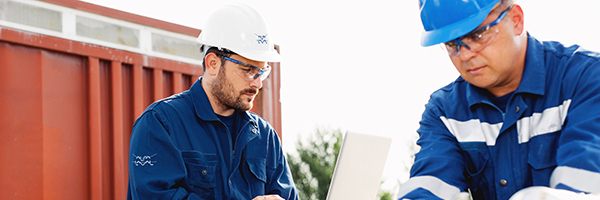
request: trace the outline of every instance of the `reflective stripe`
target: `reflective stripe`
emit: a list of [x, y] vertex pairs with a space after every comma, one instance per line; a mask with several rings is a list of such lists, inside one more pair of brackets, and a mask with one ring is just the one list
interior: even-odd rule
[[494, 146], [499, 133], [502, 126], [502, 123], [495, 124], [483, 123], [478, 119], [474, 119], [467, 121], [459, 121], [452, 119], [447, 119], [443, 116], [439, 117], [443, 122], [447, 128], [456, 138], [460, 142], [485, 142], [489, 146]]
[[580, 191], [592, 193], [600, 193], [600, 173], [596, 172], [589, 171], [566, 166], [558, 166], [553, 172], [551, 176], [550, 183], [550, 187], [554, 188], [559, 184], [563, 184]]
[[[517, 121], [517, 130], [519, 134], [519, 143], [526, 143], [533, 137], [558, 131], [560, 131], [567, 115], [571, 100], [565, 100], [562, 105], [555, 107], [548, 108], [541, 113], [534, 113], [529, 117], [525, 117]], [[460, 142], [484, 142], [489, 146], [495, 146], [496, 141], [503, 123], [492, 124], [480, 121], [479, 119], [473, 119], [466, 121], [460, 121], [453, 119], [448, 119], [441, 115], [440, 118], [447, 128], [456, 138]]]
[[419, 176], [408, 179], [408, 181], [400, 186], [400, 190], [397, 197], [401, 198], [416, 189], [421, 188], [429, 191], [436, 196], [442, 199], [454, 199], [455, 196], [460, 193], [460, 189], [447, 183], [436, 177], [432, 176]]
[[536, 136], [555, 132], [560, 131], [567, 115], [571, 100], [564, 100], [563, 104], [556, 107], [549, 108], [545, 110], [541, 113], [535, 113], [531, 116], [520, 119], [517, 123], [517, 129], [519, 133], [519, 143], [526, 143], [532, 138]]

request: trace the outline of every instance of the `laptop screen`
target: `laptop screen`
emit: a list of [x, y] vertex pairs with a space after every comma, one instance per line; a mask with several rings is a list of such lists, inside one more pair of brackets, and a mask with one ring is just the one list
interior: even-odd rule
[[383, 171], [386, 161], [391, 143], [391, 138], [380, 137], [378, 136], [363, 134], [347, 131], [344, 137], [329, 189], [327, 199], [330, 200], [338, 200], [359, 199], [364, 200], [375, 199], [378, 191]]

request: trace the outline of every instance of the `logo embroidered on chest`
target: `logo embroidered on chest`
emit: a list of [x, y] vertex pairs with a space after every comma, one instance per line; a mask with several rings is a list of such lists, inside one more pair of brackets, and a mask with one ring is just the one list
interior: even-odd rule
[[138, 156], [134, 154], [132, 154], [136, 160], [132, 161], [135, 165], [136, 166], [145, 166], [147, 163], [149, 166], [153, 166], [156, 161], [152, 161], [152, 158], [157, 155], [155, 152], [155, 154], [148, 156]]
[[262, 35], [254, 34], [257, 36], [257, 40], [258, 44], [268, 44], [267, 35]]

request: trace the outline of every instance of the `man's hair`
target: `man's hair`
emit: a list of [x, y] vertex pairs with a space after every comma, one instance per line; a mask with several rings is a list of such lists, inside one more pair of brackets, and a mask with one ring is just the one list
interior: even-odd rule
[[499, 6], [492, 11], [493, 12], [501, 12], [505, 10], [511, 6], [511, 5], [515, 4], [517, 0], [501, 0], [501, 2]]
[[[206, 49], [206, 53], [204, 53], [204, 47], [206, 46], [204, 46], [200, 48], [200, 52], [204, 55], [202, 64], [203, 68], [203, 73], [206, 69], [205, 57], [210, 53], [214, 53], [218, 56], [223, 56], [230, 57], [231, 55], [235, 55], [235, 53], [234, 52], [224, 48], [220, 49], [216, 47], [209, 47], [207, 51]], [[225, 61], [225, 59], [221, 57], [218, 58], [221, 60], [222, 63], [226, 62]]]

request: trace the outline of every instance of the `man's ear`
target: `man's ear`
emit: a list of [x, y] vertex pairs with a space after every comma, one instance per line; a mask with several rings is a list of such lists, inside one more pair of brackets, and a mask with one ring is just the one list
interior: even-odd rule
[[216, 76], [218, 72], [221, 65], [221, 59], [214, 53], [209, 53], [205, 56], [204, 60], [206, 68], [206, 72], [210, 75], [212, 76]]
[[510, 10], [511, 14], [511, 20], [513, 27], [515, 31], [515, 35], [519, 35], [523, 34], [524, 30], [524, 14], [522, 9], [518, 4], [514, 4], [512, 9]]

